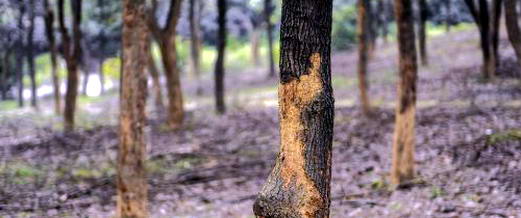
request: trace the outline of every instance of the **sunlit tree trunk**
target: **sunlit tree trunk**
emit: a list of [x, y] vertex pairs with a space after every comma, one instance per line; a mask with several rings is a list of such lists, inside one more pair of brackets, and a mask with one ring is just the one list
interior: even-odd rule
[[201, 0], [190, 0], [189, 11], [190, 33], [191, 34], [190, 41], [190, 57], [191, 59], [190, 64], [190, 68], [192, 73], [196, 79], [197, 85], [197, 89], [196, 93], [199, 95], [202, 94], [202, 89], [200, 81], [200, 49], [201, 42], [200, 23], [199, 17], [200, 12], [199, 9], [200, 9], [199, 5]]
[[118, 156], [117, 193], [117, 217], [122, 218], [144, 218], [148, 217], [147, 203], [147, 188], [146, 174], [144, 166], [146, 146], [143, 128], [145, 125], [145, 110], [147, 90], [147, 79], [146, 68], [148, 60], [147, 55], [142, 54], [143, 51], [148, 51], [150, 42], [145, 13], [145, 0], [123, 0], [122, 64], [122, 73], [120, 99], [120, 140]]
[[28, 16], [29, 14], [29, 24], [27, 36], [27, 54], [26, 56], [29, 70], [29, 74], [31, 83], [31, 106], [35, 108], [37, 108], [37, 91], [35, 73], [34, 50], [34, 40], [35, 18], [35, 2], [33, 1], [29, 1]]
[[517, 7], [517, 0], [505, 0], [505, 9], [506, 25], [509, 39], [514, 49], [515, 53], [517, 57], [518, 63], [521, 67], [521, 31], [519, 25], [518, 18], [518, 14], [516, 9]]
[[428, 6], [426, 0], [419, 0], [418, 2], [420, 13], [420, 19], [418, 31], [420, 33], [418, 34], [419, 40], [419, 48], [421, 60], [421, 62], [423, 66], [427, 66], [428, 64], [427, 41], [426, 24], [429, 12]]
[[357, 28], [358, 48], [358, 57], [359, 55], [358, 64], [358, 74], [359, 82], [360, 100], [362, 105], [362, 109], [365, 115], [368, 116], [370, 115], [370, 103], [367, 91], [368, 87], [367, 79], [368, 57], [368, 49], [367, 44], [368, 34], [368, 20], [367, 7], [369, 3], [368, 0], [358, 0], [357, 4], [358, 12]]
[[399, 71], [398, 94], [396, 110], [395, 130], [394, 130], [392, 163], [391, 174], [391, 183], [397, 186], [414, 178], [414, 161], [415, 139], [415, 123], [416, 101], [417, 65], [416, 55], [412, 0], [395, 0], [395, 14], [397, 22], [398, 36], [399, 60]]
[[273, 25], [271, 19], [274, 8], [272, 1], [273, 0], [264, 0], [265, 5], [264, 6], [264, 14], [266, 25], [266, 30], [268, 41], [268, 56], [269, 70], [268, 77], [271, 78], [275, 77], [275, 67], [273, 51]]
[[217, 58], [215, 65], [215, 92], [216, 110], [218, 114], [223, 114], [226, 110], [224, 91], [225, 57], [226, 41], [227, 37], [226, 22], [227, 0], [218, 0], [218, 25], [217, 48], [218, 53]]
[[54, 22], [55, 16], [54, 11], [52, 6], [49, 2], [49, 0], [44, 0], [44, 6], [46, 11], [45, 18], [46, 36], [49, 43], [50, 56], [51, 60], [51, 72], [53, 88], [54, 104], [54, 108], [55, 114], [61, 114], [61, 100], [60, 81], [58, 76], [57, 67], [57, 51], [54, 33]]
[[334, 102], [331, 83], [331, 57], [332, 0], [283, 0], [282, 5], [281, 48], [280, 80], [279, 89], [279, 110], [281, 145], [281, 149], [273, 169], [261, 191], [258, 195], [253, 207], [256, 217], [284, 218], [291, 217], [329, 217], [331, 166], [331, 155], [334, 114]]

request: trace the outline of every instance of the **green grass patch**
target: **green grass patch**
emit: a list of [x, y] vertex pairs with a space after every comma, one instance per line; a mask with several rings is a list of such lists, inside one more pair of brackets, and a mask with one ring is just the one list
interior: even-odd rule
[[508, 141], [517, 140], [521, 140], [521, 129], [512, 129], [508, 130], [492, 134], [486, 137], [486, 144], [489, 145], [494, 145]]

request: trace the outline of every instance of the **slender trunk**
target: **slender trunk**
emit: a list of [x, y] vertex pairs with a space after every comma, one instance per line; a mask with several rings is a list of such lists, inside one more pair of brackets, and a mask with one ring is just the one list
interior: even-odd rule
[[264, 13], [266, 25], [266, 30], [268, 41], [268, 46], [269, 72], [268, 77], [271, 78], [275, 77], [275, 66], [273, 52], [273, 25], [271, 21], [272, 12], [274, 9], [274, 7], [272, 3], [272, 0], [265, 0], [264, 3], [265, 3], [264, 8]]
[[426, 27], [427, 17], [429, 12], [428, 10], [428, 6], [426, 0], [419, 0], [420, 19], [419, 26], [419, 43], [421, 62], [423, 66], [427, 66], [428, 64], [428, 58], [426, 40], [427, 36], [426, 31]]
[[195, 78], [197, 83], [197, 89], [196, 93], [199, 95], [202, 94], [202, 88], [200, 82], [200, 76], [201, 72], [200, 67], [200, 37], [201, 39], [200, 32], [200, 28], [199, 13], [200, 13], [198, 5], [200, 4], [200, 0], [190, 0], [189, 10], [190, 32], [191, 36], [190, 41], [190, 45], [191, 49], [190, 56], [191, 60], [190, 63], [190, 67], [191, 71]]
[[446, 28], [446, 32], [450, 32], [452, 19], [452, 4], [451, 0], [445, 0], [446, 7], [446, 11], [447, 13], [445, 18]]
[[217, 59], [215, 65], [215, 90], [216, 110], [218, 114], [224, 114], [226, 110], [225, 102], [224, 97], [224, 76], [225, 72], [224, 63], [225, 57], [226, 39], [227, 35], [226, 30], [226, 20], [227, 0], [218, 0], [218, 34], [217, 51], [218, 49]]
[[155, 63], [155, 61], [153, 57], [150, 48], [147, 53], [148, 63], [148, 71], [150, 74], [152, 78], [155, 101], [154, 101], [156, 108], [156, 110], [161, 111], [164, 109], [164, 104], [162, 98], [161, 83], [160, 85], [159, 73]]
[[374, 50], [375, 50], [377, 33], [374, 32], [374, 28], [373, 27], [375, 22], [374, 19], [374, 9], [372, 5], [371, 1], [366, 4], [366, 5], [367, 33], [367, 37], [368, 57], [369, 59], [372, 58]]
[[479, 18], [480, 22], [479, 23], [481, 27], [480, 31], [481, 39], [481, 45], [483, 53], [483, 64], [484, 62], [483, 71], [483, 75], [486, 79], [490, 79], [494, 76], [496, 69], [495, 61], [493, 55], [493, 49], [491, 41], [490, 27], [489, 12], [488, 4], [487, 0], [479, 0]]
[[168, 125], [173, 129], [179, 128], [181, 126], [184, 119], [184, 115], [183, 98], [180, 81], [180, 76], [176, 65], [177, 61], [176, 49], [175, 40], [175, 34], [174, 36], [161, 39], [162, 42], [160, 46], [160, 50], [162, 54], [162, 60], [165, 70], [165, 74], [167, 85], [167, 95], [169, 104], [168, 107]]
[[367, 46], [368, 20], [367, 7], [369, 3], [368, 0], [358, 0], [357, 4], [358, 10], [357, 30], [358, 46], [358, 53], [359, 57], [358, 64], [359, 89], [360, 93], [360, 98], [362, 105], [363, 112], [366, 116], [370, 116], [370, 103], [367, 92], [368, 86], [367, 80], [368, 50]]
[[24, 88], [23, 77], [23, 57], [24, 59], [23, 51], [18, 51], [18, 56], [16, 62], [17, 74], [18, 98], [18, 105], [20, 108], [25, 106], [24, 105], [23, 92]]
[[145, 115], [145, 110], [147, 91], [147, 77], [145, 73], [148, 59], [142, 52], [149, 50], [149, 33], [147, 29], [145, 10], [145, 0], [123, 0], [123, 15], [124, 19], [122, 37], [122, 79], [120, 97], [120, 140], [118, 158], [117, 190], [118, 194], [117, 201], [117, 217], [126, 218], [144, 218], [148, 217], [147, 204], [147, 189], [146, 172], [144, 167], [145, 163], [146, 148], [145, 139], [143, 128], [146, 122]]
[[61, 114], [61, 101], [60, 82], [57, 71], [57, 51], [54, 33], [54, 21], [55, 17], [54, 12], [51, 5], [49, 4], [49, 0], [45, 0], [44, 2], [46, 13], [45, 18], [46, 36], [49, 43], [50, 54], [51, 64], [51, 72], [53, 87], [54, 104], [54, 108], [55, 114]]
[[492, 16], [491, 33], [493, 52], [494, 63], [496, 67], [498, 67], [500, 63], [499, 49], [500, 29], [500, 23], [502, 11], [502, 0], [493, 0], [492, 11], [493, 12]]
[[82, 95], [87, 96], [88, 86], [88, 84], [90, 76], [90, 71], [89, 66], [85, 66], [83, 70], [84, 77], [82, 87]]
[[399, 70], [398, 99], [396, 109], [396, 116], [393, 143], [392, 167], [391, 172], [391, 183], [398, 185], [411, 180], [414, 176], [415, 125], [416, 99], [417, 64], [416, 55], [414, 25], [412, 4], [411, 0], [395, 0], [395, 15], [397, 20], [398, 36], [399, 58]]
[[0, 71], [1, 75], [2, 75], [0, 83], [1, 95], [2, 100], [7, 100], [7, 93], [9, 88], [8, 87], [10, 86], [8, 78], [10, 75], [10, 63], [9, 61], [11, 53], [11, 49], [9, 48], [7, 48], [4, 55], [2, 65], [0, 66], [1, 70]]
[[250, 34], [251, 48], [251, 61], [253, 65], [257, 67], [260, 66], [259, 51], [259, 44], [260, 32], [257, 27], [254, 27]]
[[103, 67], [104, 61], [103, 57], [102, 59], [101, 57], [98, 64], [99, 77], [100, 87], [100, 93], [103, 94], [104, 94], [106, 90], [105, 89], [105, 76]]
[[519, 26], [518, 18], [518, 14], [516, 9], [517, 7], [517, 0], [505, 0], [504, 7], [505, 5], [505, 10], [506, 24], [508, 36], [511, 43], [513, 47], [517, 57], [518, 63], [521, 67], [521, 30]]
[[27, 56], [26, 56], [29, 69], [29, 72], [31, 84], [31, 105], [32, 107], [37, 108], [37, 91], [35, 75], [34, 51], [34, 36], [35, 14], [35, 5], [34, 1], [29, 1], [29, 24], [27, 38]]
[[280, 80], [279, 89], [279, 111], [281, 143], [281, 149], [273, 169], [261, 191], [258, 195], [253, 207], [254, 212], [257, 217], [329, 217], [331, 168], [331, 156], [334, 114], [334, 101], [332, 93], [330, 64], [332, 15], [332, 0], [283, 0], [282, 5], [281, 48]]

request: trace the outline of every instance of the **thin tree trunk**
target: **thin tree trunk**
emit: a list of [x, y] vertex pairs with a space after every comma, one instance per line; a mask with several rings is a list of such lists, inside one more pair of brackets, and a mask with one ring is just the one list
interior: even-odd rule
[[509, 39], [513, 47], [517, 57], [518, 63], [521, 67], [521, 30], [519, 26], [518, 18], [518, 14], [516, 9], [517, 7], [517, 0], [505, 0], [504, 7], [505, 5], [505, 15], [507, 31]]
[[253, 208], [256, 217], [329, 217], [331, 168], [331, 155], [334, 114], [334, 100], [332, 95], [330, 58], [331, 46], [332, 10], [332, 0], [283, 0], [282, 5], [281, 48], [281, 62], [279, 92], [279, 111], [281, 143], [281, 149], [273, 169], [255, 202]]
[[10, 62], [9, 60], [11, 56], [11, 48], [6, 48], [4, 55], [2, 64], [0, 67], [1, 71], [0, 69], [1, 76], [2, 75], [0, 83], [1, 95], [2, 100], [7, 100], [7, 94], [9, 85], [9, 80], [7, 79], [10, 74]]
[[264, 14], [266, 25], [266, 30], [268, 41], [268, 56], [269, 62], [268, 60], [269, 66], [269, 72], [268, 77], [271, 78], [275, 77], [275, 67], [273, 51], [273, 25], [271, 21], [272, 13], [274, 9], [274, 7], [272, 3], [272, 0], [265, 0], [264, 3], [265, 3], [264, 8]]
[[[18, 98], [18, 105], [20, 108], [24, 106], [23, 92], [24, 88], [23, 77], [24, 71], [23, 73], [24, 46], [23, 37], [21, 36], [18, 40], [17, 44], [18, 44], [17, 54], [16, 65], [17, 74]], [[23, 19], [25, 14], [26, 9], [25, 8], [25, 4], [20, 4], [18, 22], [17, 26], [22, 35], [25, 32], [24, 29]]]
[[421, 62], [423, 66], [427, 66], [428, 64], [428, 57], [426, 41], [427, 36], [426, 31], [426, 26], [427, 18], [429, 11], [428, 6], [426, 0], [419, 0], [420, 19], [419, 26], [419, 43]]
[[162, 98], [161, 83], [160, 85], [159, 73], [154, 60], [151, 50], [149, 49], [147, 53], [148, 63], [148, 71], [150, 74], [152, 78], [155, 101], [154, 101], [156, 108], [156, 110], [161, 111], [164, 109], [164, 104]]
[[200, 82], [200, 76], [201, 72], [200, 67], [200, 42], [201, 38], [200, 33], [199, 8], [200, 0], [190, 0], [189, 10], [190, 32], [191, 33], [190, 42], [191, 49], [190, 54], [191, 59], [190, 64], [190, 68], [192, 73], [196, 79], [197, 85], [197, 89], [196, 93], [199, 95], [202, 94], [202, 88]]
[[368, 40], [368, 20], [367, 7], [369, 3], [368, 0], [358, 0], [357, 4], [358, 10], [357, 30], [358, 46], [358, 53], [359, 57], [358, 64], [359, 89], [360, 93], [360, 98], [363, 112], [366, 116], [370, 116], [371, 111], [369, 98], [367, 93], [368, 85], [367, 81], [368, 55], [367, 38]]
[[499, 49], [500, 29], [500, 23], [502, 11], [502, 0], [493, 0], [492, 11], [493, 11], [492, 18], [492, 23], [491, 28], [492, 26], [491, 34], [493, 51], [493, 55], [495, 66], [498, 67], [500, 63]]
[[148, 217], [147, 204], [147, 187], [146, 174], [144, 166], [146, 150], [145, 138], [143, 128], [146, 122], [145, 115], [145, 110], [147, 91], [147, 76], [145, 72], [148, 59], [142, 52], [149, 50], [149, 33], [147, 29], [145, 10], [145, 0], [123, 0], [123, 20], [122, 47], [123, 51], [122, 56], [122, 72], [120, 104], [120, 140], [118, 158], [118, 164], [117, 187], [118, 192], [117, 205], [117, 217], [126, 218], [144, 218]]
[[395, 15], [397, 20], [398, 36], [399, 58], [399, 70], [398, 99], [396, 109], [396, 117], [393, 144], [393, 156], [391, 172], [391, 183], [395, 185], [399, 185], [414, 178], [415, 123], [416, 100], [417, 63], [416, 56], [414, 25], [412, 4], [411, 0], [395, 0]]
[[82, 91], [82, 95], [87, 96], [88, 86], [90, 75], [90, 71], [89, 66], [85, 66], [83, 70], [84, 79], [83, 80]]
[[224, 65], [225, 57], [226, 39], [227, 35], [226, 28], [226, 20], [227, 0], [218, 0], [218, 33], [217, 52], [218, 50], [217, 59], [215, 65], [215, 90], [216, 110], [218, 114], [224, 114], [226, 110], [225, 102], [224, 97], [224, 79], [225, 69]]
[[103, 57], [102, 59], [101, 57], [98, 64], [99, 77], [100, 87], [101, 94], [104, 94], [106, 90], [105, 89], [105, 76], [103, 67], [104, 61]]
[[493, 55], [493, 49], [491, 41], [490, 27], [489, 12], [488, 4], [487, 0], [479, 0], [479, 17], [481, 29], [480, 36], [481, 34], [481, 44], [483, 52], [483, 59], [484, 63], [483, 70], [483, 76], [487, 79], [493, 78], [496, 70], [496, 66], [495, 61]]
[[37, 108], [37, 91], [35, 74], [34, 51], [34, 36], [35, 14], [35, 2], [33, 1], [29, 1], [29, 24], [27, 36], [27, 54], [26, 56], [29, 69], [29, 73], [31, 84], [31, 106], [35, 108]]
[[55, 15], [51, 5], [49, 4], [49, 0], [45, 0], [44, 3], [46, 13], [45, 17], [46, 35], [49, 44], [51, 63], [51, 72], [53, 87], [54, 104], [54, 108], [55, 114], [61, 114], [61, 101], [60, 82], [57, 71], [57, 51], [54, 33], [54, 23]]
[[251, 60], [253, 65], [257, 67], [260, 66], [259, 51], [259, 44], [260, 32], [258, 29], [258, 27], [253, 27], [253, 29], [250, 34], [251, 48]]
[[447, 16], [445, 18], [446, 28], [446, 32], [450, 32], [451, 27], [452, 23], [452, 4], [451, 0], [445, 0]]
[[375, 32], [373, 27], [375, 22], [374, 17], [374, 10], [373, 6], [371, 2], [368, 2], [366, 5], [367, 33], [367, 37], [368, 56], [369, 60], [373, 56], [375, 48], [377, 33]]

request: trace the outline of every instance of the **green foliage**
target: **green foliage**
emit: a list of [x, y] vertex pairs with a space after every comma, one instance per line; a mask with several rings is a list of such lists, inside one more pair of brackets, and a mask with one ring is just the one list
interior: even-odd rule
[[492, 134], [486, 137], [486, 144], [489, 145], [495, 145], [506, 141], [517, 140], [521, 140], [521, 129], [512, 129], [501, 132]]
[[356, 17], [357, 19], [356, 6], [354, 5], [345, 5], [334, 11], [333, 18], [332, 43], [332, 48], [336, 50], [342, 50], [349, 49], [356, 41]]
[[106, 60], [105, 61], [102, 68], [106, 78], [117, 80], [120, 78], [121, 62], [120, 58], [118, 57], [113, 57], [115, 58], [110, 58]]

